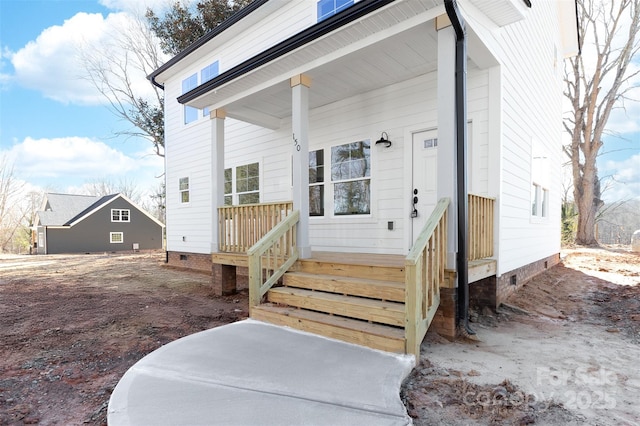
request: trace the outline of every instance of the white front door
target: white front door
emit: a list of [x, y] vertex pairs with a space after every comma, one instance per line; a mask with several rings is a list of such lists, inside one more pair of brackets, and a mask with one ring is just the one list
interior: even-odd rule
[[436, 129], [418, 132], [412, 134], [412, 178], [411, 197], [410, 201], [411, 205], [411, 222], [412, 236], [411, 243], [413, 244], [426, 223], [437, 202], [437, 132]]

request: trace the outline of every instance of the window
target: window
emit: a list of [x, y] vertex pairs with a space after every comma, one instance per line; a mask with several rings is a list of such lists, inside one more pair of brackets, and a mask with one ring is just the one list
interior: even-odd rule
[[310, 216], [324, 216], [324, 150], [317, 150], [315, 151], [309, 152], [309, 212]]
[[111, 221], [114, 222], [130, 222], [130, 210], [128, 209], [111, 209]]
[[532, 207], [531, 212], [532, 216], [541, 217], [548, 217], [549, 190], [541, 186], [541, 185], [534, 183], [532, 186]]
[[225, 169], [225, 205], [241, 204], [252, 204], [260, 202], [260, 185], [259, 162], [238, 166], [234, 169], [230, 168]]
[[354, 3], [354, 0], [319, 0], [317, 3], [317, 18], [318, 22], [319, 22], [341, 11], [350, 6]]
[[181, 203], [189, 203], [190, 199], [189, 189], [189, 179], [188, 177], [184, 177], [179, 179], [179, 187], [180, 199]]
[[[199, 112], [196, 108], [185, 105], [184, 108], [184, 124], [188, 124], [198, 119]], [[186, 93], [196, 87], [198, 83], [197, 74], [194, 74], [182, 81], [182, 94]]]
[[333, 184], [334, 200], [334, 215], [370, 214], [370, 141], [366, 140], [337, 146], [331, 148], [331, 180]]
[[110, 232], [110, 243], [123, 243], [124, 241], [123, 236], [123, 232]]
[[233, 186], [232, 169], [227, 167], [224, 172], [224, 194], [225, 192], [224, 201], [224, 205], [229, 206], [233, 205]]
[[[209, 65], [201, 70], [201, 84], [202, 84], [210, 80], [219, 75], [219, 62], [215, 60], [215, 62]], [[209, 115], [209, 108], [206, 106], [203, 110], [203, 116], [205, 117]]]

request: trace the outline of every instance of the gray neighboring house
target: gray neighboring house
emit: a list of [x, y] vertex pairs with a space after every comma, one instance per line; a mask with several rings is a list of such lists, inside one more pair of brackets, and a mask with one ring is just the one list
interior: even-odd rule
[[33, 254], [83, 253], [160, 249], [163, 249], [163, 224], [122, 194], [115, 194], [104, 196], [93, 196], [47, 193], [44, 198], [42, 210], [37, 212], [34, 228]]

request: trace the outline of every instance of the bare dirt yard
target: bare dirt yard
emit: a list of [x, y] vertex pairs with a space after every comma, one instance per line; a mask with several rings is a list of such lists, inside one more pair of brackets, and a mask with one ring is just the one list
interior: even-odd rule
[[420, 363], [403, 385], [402, 397], [416, 425], [490, 425], [640, 425], [640, 254], [628, 252], [628, 248], [575, 249], [564, 251], [562, 262], [529, 282], [496, 312], [488, 310], [472, 313], [470, 325], [480, 340], [449, 342], [429, 332], [423, 344]]
[[[480, 341], [447, 341], [430, 332], [426, 337], [419, 365], [404, 383], [401, 395], [416, 425], [557, 424], [594, 425], [640, 425], [640, 255], [612, 249], [576, 249], [565, 253], [564, 262], [534, 279], [498, 311], [473, 312], [471, 325]], [[207, 275], [163, 268], [163, 253], [148, 254], [0, 257], [0, 425], [42, 424], [46, 425], [105, 424], [108, 398], [123, 373], [144, 355], [180, 337], [247, 317], [247, 293], [227, 297], [212, 296]]]

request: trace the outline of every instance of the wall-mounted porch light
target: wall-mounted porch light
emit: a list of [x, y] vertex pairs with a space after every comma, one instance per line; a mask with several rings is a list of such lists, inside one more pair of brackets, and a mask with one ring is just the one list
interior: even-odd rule
[[375, 142], [376, 145], [381, 144], [385, 144], [385, 147], [389, 147], [393, 144], [392, 143], [389, 139], [388, 141], [388, 136], [386, 132], [383, 131], [379, 140]]

